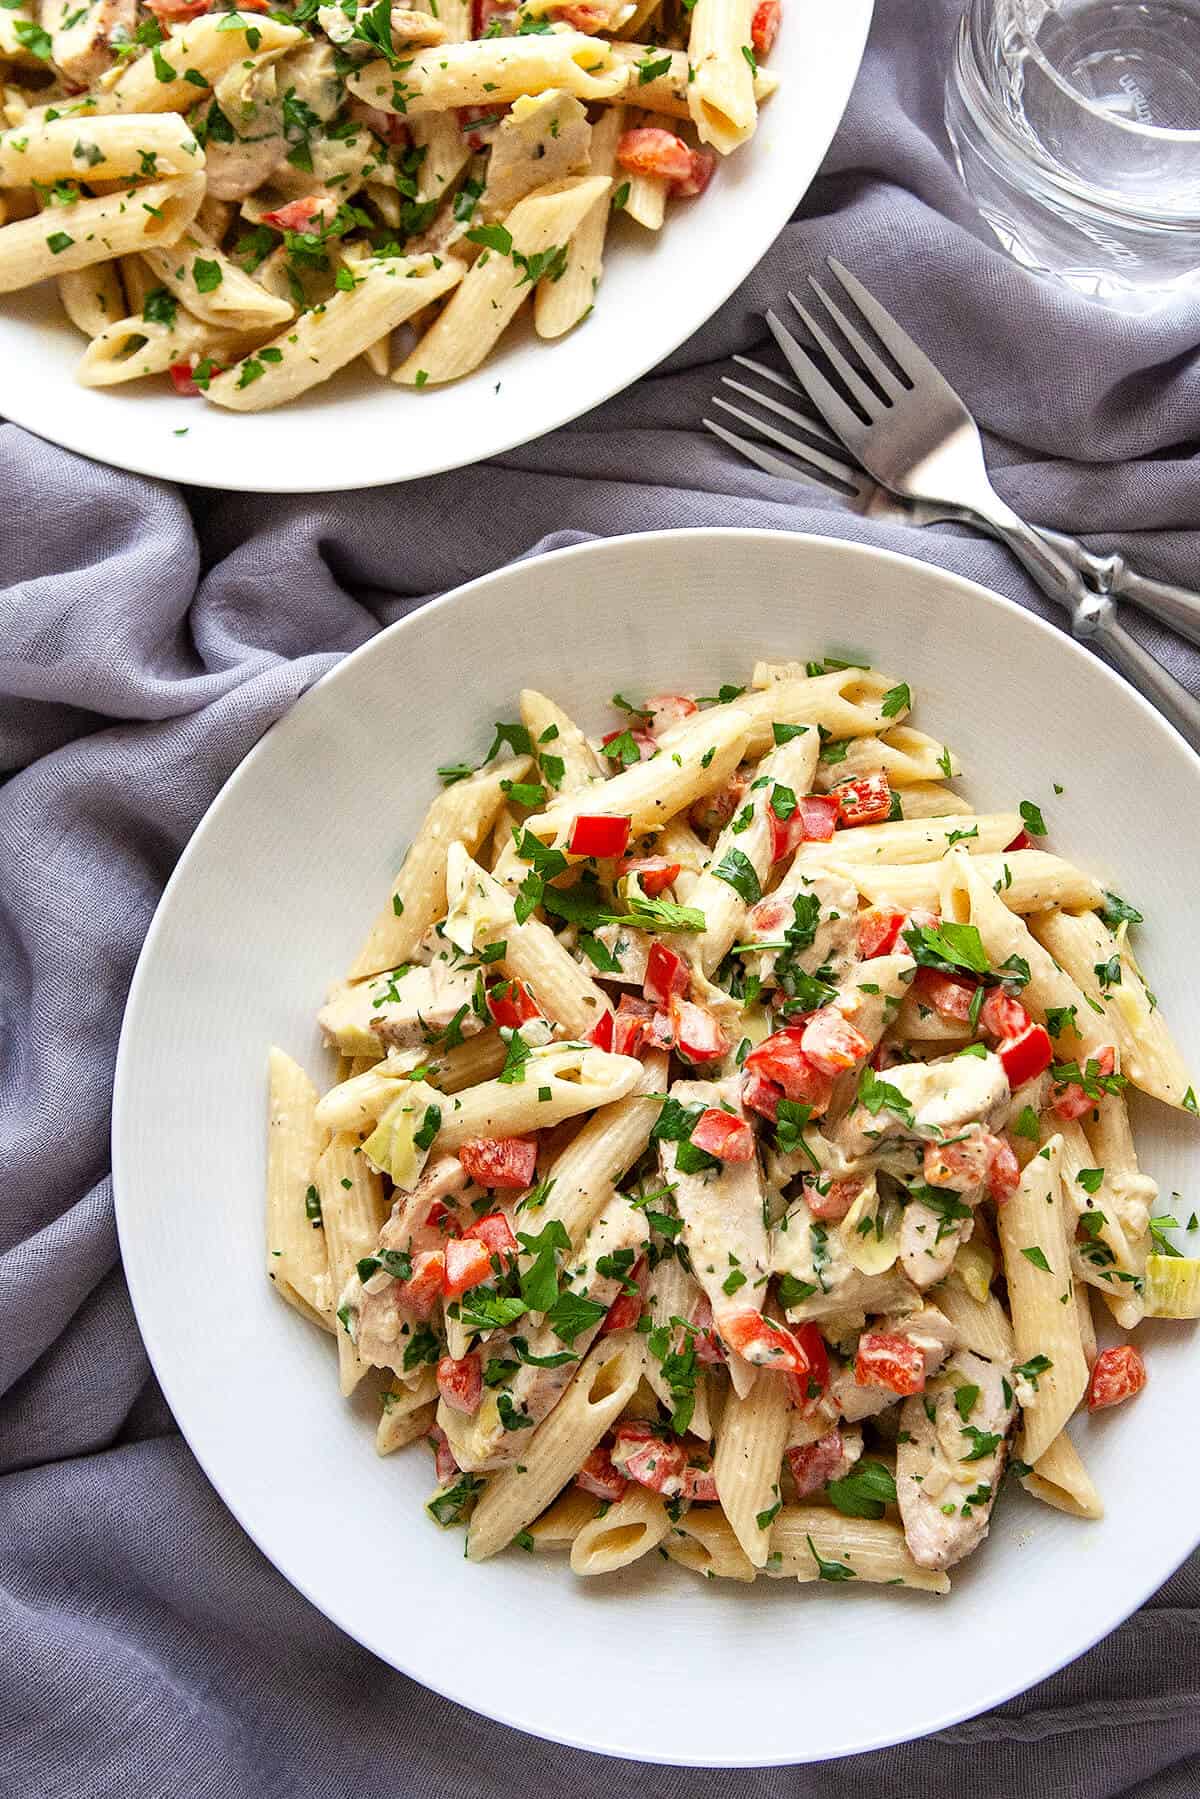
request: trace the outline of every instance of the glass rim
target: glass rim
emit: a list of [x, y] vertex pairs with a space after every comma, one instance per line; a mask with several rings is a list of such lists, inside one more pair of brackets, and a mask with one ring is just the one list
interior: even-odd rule
[[[947, 76], [947, 87], [954, 86], [976, 129], [988, 138], [1000, 163], [1019, 163], [1050, 202], [1093, 213], [1099, 220], [1126, 226], [1134, 221], [1152, 228], [1186, 232], [1200, 231], [1200, 194], [1189, 211], [1167, 210], [1141, 199], [1134, 207], [1108, 190], [1067, 170], [1043, 152], [1040, 147], [1014, 132], [986, 79], [980, 54], [984, 49], [978, 34], [984, 0], [972, 0], [962, 18]], [[1159, 132], [1159, 136], [1189, 139], [1200, 134]]]
[[1200, 147], [1200, 129], [1179, 129], [1145, 124], [1139, 121], [1120, 117], [1090, 98], [1061, 74], [1048, 59], [1019, 15], [1026, 10], [1027, 0], [970, 0], [968, 14], [982, 25], [985, 8], [993, 12], [1004, 6], [1010, 7], [1012, 20], [1024, 47], [1049, 81], [1073, 104], [1109, 128], [1141, 141]]

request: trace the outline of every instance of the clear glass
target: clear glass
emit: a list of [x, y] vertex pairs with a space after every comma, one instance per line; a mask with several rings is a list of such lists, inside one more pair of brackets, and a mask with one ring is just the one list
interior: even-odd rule
[[962, 180], [1005, 249], [1025, 265], [1099, 299], [1124, 306], [1156, 305], [1178, 285], [1200, 282], [1200, 0], [970, 0], [959, 30], [946, 88], [946, 121]]

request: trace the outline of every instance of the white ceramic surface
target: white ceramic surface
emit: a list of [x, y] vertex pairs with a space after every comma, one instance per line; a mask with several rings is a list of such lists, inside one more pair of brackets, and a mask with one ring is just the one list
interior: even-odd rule
[[555, 344], [541, 343], [524, 322], [476, 374], [444, 388], [410, 392], [380, 381], [359, 365], [277, 412], [241, 415], [174, 395], [164, 377], [101, 390], [80, 388], [73, 375], [84, 341], [64, 318], [51, 284], [0, 298], [0, 416], [98, 461], [180, 482], [260, 492], [335, 491], [403, 481], [482, 460], [535, 438], [592, 409], [669, 355], [711, 316], [771, 246], [806, 191], [838, 126], [858, 70], [874, 0], [807, 0], [786, 21], [770, 60], [783, 85], [762, 111], [759, 130], [749, 147], [726, 160], [702, 201], [678, 203], [660, 234], [618, 217], [610, 234], [603, 285], [588, 323]]
[[[493, 720], [512, 717], [521, 685], [541, 686], [596, 729], [612, 691], [700, 690], [745, 678], [754, 658], [865, 652], [917, 693], [916, 722], [953, 745], [968, 766], [967, 791], [981, 807], [1040, 802], [1056, 849], [1075, 855], [1146, 912], [1139, 943], [1148, 975], [1195, 1065], [1200, 1063], [1200, 1011], [1190, 889], [1200, 847], [1200, 762], [1132, 691], [1066, 637], [987, 591], [916, 561], [830, 540], [733, 530], [626, 537], [561, 552], [479, 580], [379, 635], [312, 690], [247, 758], [199, 828], [167, 889], [137, 970], [122, 1037], [115, 1104], [114, 1163], [122, 1250], [137, 1313], [158, 1376], [190, 1444], [232, 1511], [284, 1574], [354, 1637], [428, 1686], [519, 1728], [619, 1756], [706, 1765], [793, 1762], [852, 1753], [931, 1731], [1000, 1701], [1082, 1652], [1148, 1596], [1195, 1544], [1200, 1438], [1185, 1423], [1200, 1411], [1200, 1345], [1188, 1325], [1147, 1325], [1148, 1389], [1133, 1405], [1080, 1424], [1076, 1436], [1110, 1509], [1103, 1523], [1077, 1523], [1006, 1487], [990, 1541], [957, 1575], [949, 1598], [872, 1588], [708, 1583], [655, 1557], [623, 1575], [580, 1583], [559, 1560], [510, 1552], [477, 1568], [463, 1561], [461, 1533], [439, 1534], [420, 1509], [433, 1477], [423, 1448], [377, 1459], [371, 1418], [339, 1398], [330, 1344], [276, 1299], [261, 1271], [266, 1046], [278, 1041], [325, 1075], [313, 1014], [328, 982], [349, 963], [434, 786], [434, 765], [484, 754]], [[1198, 1124], [1147, 1102], [1135, 1108], [1144, 1162], [1185, 1217], [1196, 1200]]]

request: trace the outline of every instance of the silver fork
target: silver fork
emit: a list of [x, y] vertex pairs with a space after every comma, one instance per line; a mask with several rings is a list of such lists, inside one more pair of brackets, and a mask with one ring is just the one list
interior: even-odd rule
[[[841, 391], [772, 311], [766, 321], [800, 386], [853, 458], [893, 495], [984, 526], [1010, 548], [1045, 592], [1068, 611], [1073, 635], [1101, 649], [1195, 746], [1200, 746], [1200, 703], [1122, 627], [1115, 602], [1117, 592], [1200, 643], [1200, 596], [1134, 575], [1120, 558], [1099, 558], [1075, 540], [1036, 532], [995, 493], [988, 476], [977, 424], [958, 395], [885, 309], [843, 266], [830, 259], [830, 268], [890, 356], [891, 366], [812, 276], [810, 283], [840, 335], [840, 342], [792, 293], [787, 296], [842, 385]], [[842, 347], [842, 340], [855, 351], [867, 380]]]

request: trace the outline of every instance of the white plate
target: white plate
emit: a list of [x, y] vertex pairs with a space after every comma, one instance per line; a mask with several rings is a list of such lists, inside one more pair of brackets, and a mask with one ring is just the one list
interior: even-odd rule
[[860, 65], [874, 0], [803, 0], [786, 20], [770, 62], [781, 78], [780, 92], [763, 107], [759, 129], [749, 147], [725, 161], [702, 201], [677, 205], [661, 234], [618, 218], [610, 235], [603, 284], [592, 319], [558, 343], [542, 343], [520, 326], [474, 375], [442, 389], [403, 393], [357, 366], [279, 411], [242, 416], [174, 395], [165, 377], [100, 390], [80, 388], [73, 373], [85, 342], [64, 318], [50, 284], [0, 299], [0, 415], [69, 449], [136, 472], [188, 483], [255, 492], [316, 492], [355, 489], [411, 479], [480, 461], [540, 436], [599, 405], [670, 354], [711, 316], [768, 250], [803, 197], [833, 137]]
[[[474, 582], [382, 633], [313, 689], [247, 758], [200, 826], [167, 889], [137, 968], [121, 1042], [113, 1123], [117, 1208], [126, 1270], [147, 1348], [179, 1423], [214, 1485], [262, 1549], [315, 1604], [383, 1659], [464, 1704], [528, 1731], [622, 1757], [706, 1765], [786, 1763], [846, 1755], [929, 1732], [997, 1703], [1085, 1650], [1153, 1591], [1196, 1543], [1195, 1509], [1177, 1501], [1200, 1481], [1200, 1358], [1190, 1326], [1147, 1326], [1148, 1390], [1133, 1404], [1078, 1427], [1078, 1439], [1110, 1509], [1103, 1523], [1079, 1523], [1006, 1488], [992, 1535], [944, 1599], [883, 1589], [707, 1582], [659, 1560], [592, 1584], [574, 1579], [560, 1560], [509, 1552], [477, 1568], [463, 1561], [461, 1533], [439, 1534], [420, 1510], [433, 1478], [424, 1449], [377, 1459], [371, 1420], [339, 1399], [330, 1344], [275, 1298], [261, 1270], [266, 1046], [277, 1041], [326, 1075], [312, 1014], [327, 985], [351, 960], [433, 788], [434, 765], [484, 754], [493, 720], [513, 717], [520, 686], [540, 686], [596, 728], [612, 691], [712, 690], [746, 676], [754, 658], [865, 652], [917, 694], [917, 721], [963, 755], [969, 793], [983, 807], [1040, 802], [1058, 848], [1103, 876], [1147, 914], [1139, 940], [1149, 977], [1194, 1063], [1200, 1063], [1200, 994], [1186, 881], [1200, 854], [1200, 762], [1129, 688], [1062, 634], [987, 591], [922, 563], [832, 540], [732, 530], [626, 537], [559, 552]], [[1196, 1202], [1196, 1125], [1147, 1101], [1137, 1118], [1146, 1167], [1189, 1208]]]

